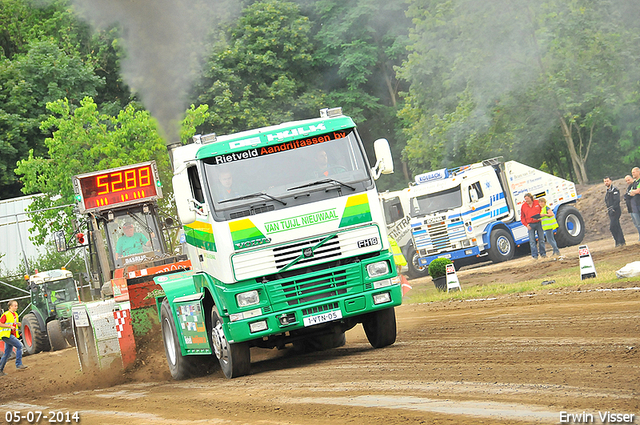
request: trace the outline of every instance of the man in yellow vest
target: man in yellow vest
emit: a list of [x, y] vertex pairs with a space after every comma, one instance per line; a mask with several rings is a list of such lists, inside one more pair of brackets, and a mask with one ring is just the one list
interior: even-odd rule
[[552, 210], [548, 207], [545, 198], [539, 198], [538, 201], [541, 208], [540, 217], [544, 234], [548, 242], [552, 245], [553, 251], [553, 255], [559, 256], [560, 254], [554, 235], [554, 230], [559, 227]]
[[0, 360], [0, 376], [7, 375], [4, 372], [4, 368], [14, 348], [16, 349], [16, 369], [20, 370], [28, 368], [22, 364], [22, 352], [23, 344], [18, 340], [19, 334], [18, 329], [20, 325], [17, 312], [18, 303], [15, 299], [8, 302], [8, 310], [0, 318], [0, 337], [4, 343], [5, 347], [4, 354]]

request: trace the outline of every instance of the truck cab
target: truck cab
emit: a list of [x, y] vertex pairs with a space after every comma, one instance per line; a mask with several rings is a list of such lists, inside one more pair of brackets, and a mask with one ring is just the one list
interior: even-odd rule
[[344, 332], [361, 322], [373, 347], [383, 347], [395, 343], [396, 331], [394, 306], [401, 304], [401, 289], [387, 238], [385, 223], [374, 180], [381, 174], [393, 171], [388, 141], [381, 139], [374, 143], [377, 161], [372, 171], [353, 120], [337, 109], [323, 110], [320, 118], [286, 123], [222, 136], [212, 134], [195, 136], [193, 144], [179, 147], [172, 151], [174, 170], [173, 184], [179, 218], [184, 228], [186, 249], [193, 266], [193, 271], [155, 278], [166, 294], [158, 303], [168, 364], [174, 379], [184, 379], [206, 369], [202, 364], [215, 355], [226, 377], [231, 378], [250, 373], [249, 347], [282, 348], [289, 343], [307, 348], [332, 348], [344, 344]]

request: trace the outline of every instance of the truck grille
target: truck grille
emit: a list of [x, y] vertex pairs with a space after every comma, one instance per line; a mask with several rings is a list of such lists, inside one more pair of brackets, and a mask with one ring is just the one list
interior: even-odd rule
[[362, 285], [361, 280], [361, 269], [358, 263], [335, 269], [329, 272], [320, 272], [309, 274], [302, 274], [288, 278], [273, 281], [266, 284], [267, 290], [275, 311], [293, 306], [308, 304], [348, 293], [354, 288]]
[[427, 230], [431, 239], [432, 245], [434, 250], [440, 250], [449, 248], [451, 245], [445, 222], [442, 222], [433, 224], [427, 226]]
[[[380, 232], [377, 226], [370, 225], [363, 227], [331, 234], [320, 235], [315, 237], [277, 246], [268, 246], [237, 253], [232, 256], [232, 263], [237, 281], [271, 275], [284, 271], [289, 271], [339, 260], [356, 257], [379, 251], [382, 247]], [[326, 241], [322, 245], [318, 246], [322, 241]], [[311, 248], [315, 249], [311, 255]]]
[[[273, 253], [276, 265], [279, 271], [286, 266], [292, 261], [299, 257], [301, 252], [308, 248], [312, 248], [319, 244], [324, 239], [319, 238], [275, 248], [273, 249]], [[329, 259], [341, 256], [340, 244], [337, 235], [334, 235], [317, 249], [313, 253], [313, 257], [300, 259], [296, 264], [299, 265], [323, 259]]]

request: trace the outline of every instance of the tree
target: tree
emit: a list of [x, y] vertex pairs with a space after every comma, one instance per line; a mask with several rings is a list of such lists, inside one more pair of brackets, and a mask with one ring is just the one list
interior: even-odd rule
[[[30, 207], [31, 211], [71, 204], [75, 202], [71, 176], [83, 173], [106, 169], [152, 160], [156, 160], [162, 181], [169, 189], [171, 172], [167, 151], [163, 140], [160, 136], [157, 123], [147, 112], [130, 105], [115, 116], [100, 113], [92, 99], [87, 97], [80, 102], [80, 107], [74, 109], [67, 99], [48, 103], [47, 107], [51, 114], [41, 125], [42, 130], [53, 129], [52, 137], [46, 139], [47, 155], [38, 156], [31, 150], [28, 158], [19, 162], [16, 172], [21, 178], [24, 193], [43, 193], [43, 197], [36, 197]], [[34, 231], [31, 236], [35, 243], [42, 244], [50, 232], [71, 229], [72, 207], [61, 210], [52, 210], [33, 215]], [[194, 125], [199, 125], [206, 117], [206, 107], [192, 108], [188, 111], [183, 128], [184, 134], [194, 134]]]
[[406, 2], [402, 0], [322, 0], [309, 2], [308, 6], [311, 11], [317, 32], [314, 37], [316, 48], [313, 54], [317, 68], [322, 72], [322, 86], [327, 92], [327, 106], [339, 106], [356, 121], [368, 152], [372, 158], [374, 140], [383, 137], [389, 139], [396, 162], [396, 174], [381, 179], [378, 183], [383, 189], [399, 188], [405, 186], [409, 176], [400, 160], [404, 142], [396, 112], [402, 103], [399, 94], [406, 84], [397, 78], [395, 69], [407, 57], [408, 32], [410, 21], [405, 14]]
[[322, 94], [313, 88], [312, 45], [309, 38], [310, 24], [308, 18], [301, 16], [297, 4], [280, 0], [263, 0], [246, 7], [237, 21], [225, 31], [223, 39], [215, 46], [203, 73], [203, 78], [197, 86], [198, 102], [209, 105], [211, 115], [202, 132], [215, 131], [221, 133], [228, 133], [260, 127], [306, 115], [312, 110], [316, 113], [322, 103]]
[[15, 54], [13, 60], [5, 59], [0, 62], [0, 105], [0, 183], [5, 197], [16, 196], [19, 192], [19, 183], [13, 172], [17, 161], [27, 157], [28, 151], [33, 150], [36, 155], [42, 155], [45, 151], [42, 141], [44, 135], [40, 129], [40, 122], [47, 118], [46, 104], [66, 97], [70, 104], [76, 104], [85, 96], [94, 96], [97, 92], [97, 88], [103, 84], [103, 80], [94, 74], [91, 66], [84, 64], [78, 56], [67, 54], [50, 41], [34, 42], [26, 54]]
[[[637, 47], [637, 29], [622, 25], [617, 5], [608, 0], [541, 1], [499, 0], [489, 2], [426, 0], [413, 0], [409, 12], [416, 24], [411, 36], [411, 53], [400, 71], [402, 77], [411, 83], [405, 107], [400, 114], [405, 122], [409, 148], [403, 152], [413, 165], [418, 163], [419, 145], [425, 144], [439, 151], [444, 164], [460, 153], [459, 144], [470, 146], [490, 140], [490, 144], [473, 151], [487, 153], [528, 154], [517, 159], [537, 167], [544, 163], [558, 173], [566, 173], [565, 159], [578, 182], [583, 183], [588, 179], [586, 166], [590, 150], [598, 137], [614, 137], [601, 143], [615, 141], [615, 136], [606, 129], [615, 125], [615, 107], [623, 100], [622, 87], [635, 86], [637, 81], [628, 70]], [[476, 112], [460, 117], [465, 125], [476, 130], [447, 136], [448, 143], [440, 145], [432, 130], [439, 120], [461, 107], [468, 97], [461, 94], [469, 90]], [[554, 152], [559, 161], [548, 161], [539, 153], [557, 146], [555, 137], [564, 139], [564, 147]], [[483, 158], [466, 158], [473, 161]]]

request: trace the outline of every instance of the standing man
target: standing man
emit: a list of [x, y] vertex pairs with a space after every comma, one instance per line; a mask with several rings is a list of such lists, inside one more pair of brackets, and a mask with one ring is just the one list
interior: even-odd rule
[[4, 368], [14, 348], [16, 349], [16, 369], [20, 370], [28, 368], [22, 364], [22, 351], [23, 345], [18, 339], [19, 335], [18, 330], [20, 323], [16, 312], [18, 308], [18, 303], [15, 299], [8, 302], [8, 311], [3, 314], [0, 318], [0, 337], [5, 345], [5, 349], [4, 354], [0, 360], [0, 376], [5, 376]]
[[620, 224], [621, 209], [620, 206], [620, 192], [612, 183], [610, 177], [606, 176], [603, 180], [606, 187], [605, 198], [605, 203], [610, 222], [610, 230], [614, 239], [616, 247], [624, 246], [626, 243]]
[[632, 170], [632, 174], [633, 182], [630, 186], [628, 193], [630, 197], [631, 212], [631, 216], [634, 224], [638, 231], [640, 240], [640, 187], [639, 189], [640, 181], [640, 168], [634, 167]]
[[544, 258], [546, 257], [546, 252], [542, 225], [540, 219], [541, 207], [536, 199], [534, 201], [532, 193], [526, 193], [524, 196], [524, 202], [521, 208], [521, 222], [528, 230], [531, 255], [534, 260], [537, 260], [538, 256], [538, 248], [536, 242], [536, 234], [537, 234], [540, 256]]
[[627, 185], [627, 187], [626, 192], [625, 192], [623, 197], [625, 201], [627, 207], [628, 213], [632, 213], [631, 202], [631, 197], [629, 194], [633, 184], [633, 179], [630, 175], [626, 175], [624, 178]]

